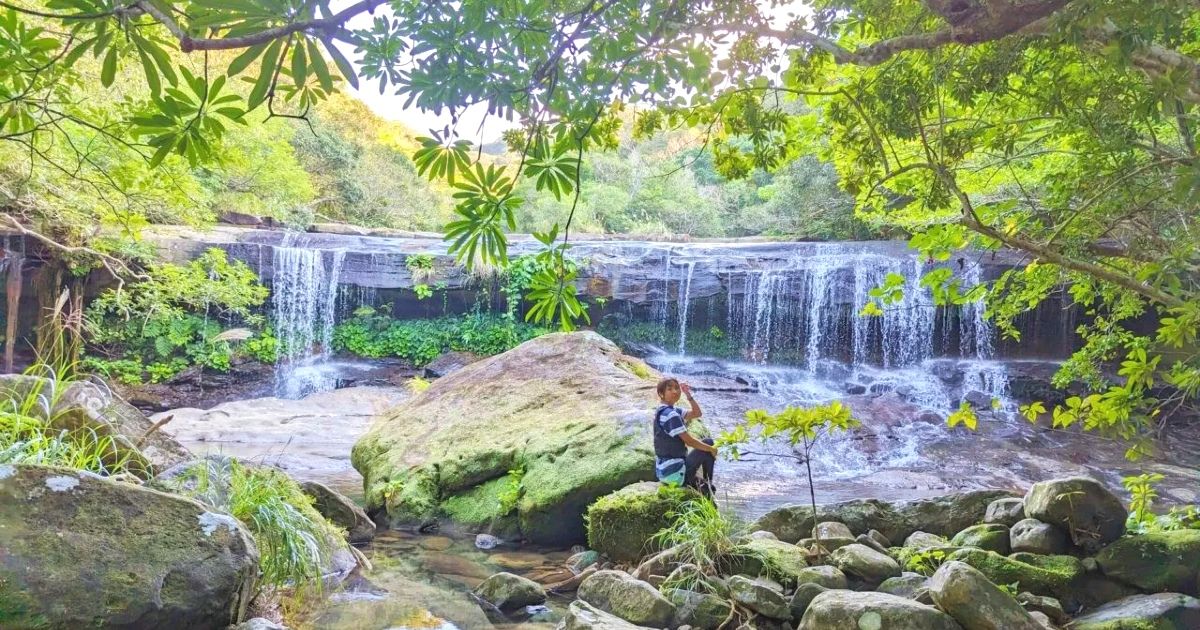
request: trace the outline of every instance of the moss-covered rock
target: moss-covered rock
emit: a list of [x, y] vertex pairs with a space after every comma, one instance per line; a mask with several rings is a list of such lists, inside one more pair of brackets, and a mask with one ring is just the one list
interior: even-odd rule
[[602, 570], [583, 581], [577, 592], [578, 598], [602, 610], [617, 616], [633, 624], [657, 628], [666, 628], [672, 623], [676, 610], [674, 605], [648, 583], [637, 580], [622, 571]]
[[830, 563], [841, 570], [848, 576], [855, 578], [869, 585], [877, 585], [887, 578], [899, 576], [902, 569], [895, 559], [879, 552], [870, 547], [856, 543], [836, 550], [830, 556]]
[[993, 583], [1007, 585], [1016, 583], [1018, 589], [1040, 595], [1048, 595], [1062, 599], [1071, 593], [1077, 582], [1085, 573], [1082, 563], [1076, 558], [1069, 556], [1036, 556], [1032, 554], [1016, 554], [1012, 557], [1006, 557], [990, 551], [969, 548], [956, 551], [949, 555], [946, 561], [961, 561], [977, 569]]
[[731, 607], [726, 599], [710, 594], [680, 589], [668, 589], [664, 595], [676, 606], [675, 624], [680, 626], [686, 625], [703, 630], [715, 630], [730, 616]]
[[776, 540], [761, 538], [746, 540], [734, 549], [734, 553], [739, 559], [738, 572], [746, 575], [755, 576], [763, 575], [779, 581], [783, 585], [793, 587], [800, 581], [800, 577], [808, 568], [807, 552], [801, 547]]
[[685, 501], [700, 496], [689, 491], [662, 485], [656, 482], [639, 482], [600, 498], [588, 508], [586, 518], [588, 534], [588, 546], [617, 562], [633, 563], [646, 556], [662, 550], [653, 540], [654, 535], [670, 524], [669, 515]]
[[734, 601], [752, 611], [770, 618], [787, 621], [791, 619], [791, 611], [789, 601], [767, 581], [758, 579], [752, 579], [742, 576], [732, 576], [728, 581], [731, 596]]
[[192, 500], [75, 471], [45, 467], [0, 465], [0, 628], [224, 628], [243, 619], [258, 572], [258, 553], [251, 534], [235, 519]]
[[654, 479], [649, 428], [658, 374], [593, 332], [545, 335], [512, 350], [465, 367], [438, 380], [426, 390], [379, 417], [352, 450], [352, 463], [363, 476], [369, 513], [385, 512], [391, 524], [423, 523], [439, 518], [471, 514], [478, 524], [496, 514], [485, 515], [487, 506], [446, 505], [446, 501], [518, 470], [516, 513], [521, 534], [534, 542], [557, 545], [582, 542], [586, 535], [583, 516], [587, 507], [598, 498], [630, 484]]
[[1137, 595], [1112, 602], [1078, 617], [1071, 624], [1071, 630], [1193, 630], [1200, 627], [1200, 599], [1177, 593], [1162, 593], [1151, 595]]
[[1200, 595], [1197, 591], [1200, 587], [1200, 529], [1155, 532], [1122, 538], [1101, 551], [1096, 558], [1104, 574], [1148, 592], [1172, 591], [1193, 595]]
[[830, 590], [818, 594], [807, 607], [797, 630], [816, 630], [876, 628], [882, 630], [962, 630], [961, 626], [948, 615], [932, 607], [902, 597], [874, 592], [858, 592], [846, 590]]
[[974, 547], [1007, 555], [1010, 551], [1009, 528], [1001, 524], [982, 524], [969, 527], [956, 534], [950, 541], [950, 545], [962, 547]]
[[482, 599], [502, 610], [509, 611], [526, 606], [540, 604], [546, 601], [546, 595], [542, 586], [531, 580], [511, 573], [501, 572], [488, 577], [473, 592]]
[[990, 581], [978, 570], [962, 562], [952, 561], [943, 564], [928, 581], [928, 587], [933, 600], [941, 610], [955, 618], [963, 627], [973, 630], [1042, 630], [1040, 626], [1017, 601]]
[[376, 525], [365, 513], [362, 509], [347, 497], [318, 482], [308, 481], [300, 484], [302, 491], [313, 500], [313, 506], [320, 514], [334, 525], [346, 531], [346, 539], [348, 543], [357, 544], [369, 542], [375, 537]]

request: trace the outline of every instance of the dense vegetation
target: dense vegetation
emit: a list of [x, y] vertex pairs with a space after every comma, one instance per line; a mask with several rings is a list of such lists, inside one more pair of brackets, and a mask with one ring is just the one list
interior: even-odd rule
[[369, 358], [399, 357], [417, 366], [423, 366], [446, 351], [464, 351], [486, 356], [501, 353], [527, 340], [544, 333], [544, 329], [514, 321], [510, 318], [476, 311], [467, 315], [443, 317], [432, 319], [397, 320], [378, 312], [373, 307], [361, 307], [352, 318], [335, 327], [333, 338], [334, 349]]

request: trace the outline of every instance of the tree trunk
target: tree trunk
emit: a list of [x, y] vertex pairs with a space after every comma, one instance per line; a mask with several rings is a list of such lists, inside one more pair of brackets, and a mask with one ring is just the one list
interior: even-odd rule
[[7, 276], [6, 291], [7, 301], [4, 360], [3, 369], [4, 373], [13, 373], [15, 347], [17, 340], [17, 326], [19, 319], [19, 310], [23, 278], [23, 256], [12, 255], [9, 259], [9, 267]]

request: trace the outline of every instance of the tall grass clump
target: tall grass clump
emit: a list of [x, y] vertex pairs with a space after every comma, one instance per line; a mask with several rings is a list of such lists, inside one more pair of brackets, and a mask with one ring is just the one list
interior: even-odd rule
[[34, 464], [83, 470], [107, 476], [127, 471], [131, 453], [119, 447], [113, 436], [100, 434], [93, 428], [87, 426], [69, 430], [56, 428], [62, 416], [71, 411], [59, 409], [59, 400], [71, 380], [59, 377], [61, 372], [46, 364], [38, 363], [26, 370], [23, 376], [13, 380], [0, 393], [0, 464]]
[[209, 460], [194, 467], [175, 481], [178, 491], [198, 499], [237, 518], [252, 532], [259, 550], [263, 586], [292, 587], [299, 591], [310, 587], [320, 592], [324, 568], [328, 567], [333, 554], [346, 546], [343, 532], [328, 521], [314, 508], [312, 498], [305, 494], [296, 482], [283, 472], [271, 468], [246, 466], [234, 460]]
[[695, 564], [705, 575], [718, 575], [730, 571], [739, 560], [737, 539], [745, 532], [745, 526], [730, 513], [718, 507], [715, 502], [707, 499], [695, 499], [680, 504], [679, 508], [668, 514], [670, 524], [652, 537], [652, 542], [664, 549], [676, 548], [675, 562]]

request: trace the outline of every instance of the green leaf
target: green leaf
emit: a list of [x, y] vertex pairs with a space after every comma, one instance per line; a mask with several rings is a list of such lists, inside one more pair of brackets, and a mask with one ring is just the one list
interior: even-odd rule
[[333, 91], [333, 80], [323, 55], [317, 47], [314, 41], [309, 38], [306, 42], [309, 60], [321, 86], [327, 93]]
[[297, 87], [305, 85], [308, 77], [308, 64], [306, 56], [306, 50], [301, 37], [293, 47], [291, 68], [293, 81]]
[[110, 87], [113, 83], [115, 79], [115, 75], [117, 68], [117, 51], [115, 47], [109, 48], [102, 65], [101, 76], [101, 82], [104, 87]]
[[143, 67], [146, 78], [147, 84], [150, 89], [153, 96], [157, 97], [161, 91], [161, 84], [157, 69], [147, 53], [139, 49], [138, 55]]
[[249, 48], [231, 62], [230, 63], [227, 70], [227, 75], [232, 77], [240, 73], [254, 61], [259, 58], [268, 47], [269, 43], [262, 43]]
[[267, 98], [268, 92], [273, 82], [280, 59], [281, 50], [284, 44], [284, 40], [275, 40], [268, 48], [265, 53], [258, 77], [255, 82], [248, 98], [248, 109], [253, 109], [257, 107]]
[[330, 39], [321, 39], [326, 50], [337, 66], [343, 77], [356, 90], [359, 86], [358, 79], [353, 66], [336, 48]]

